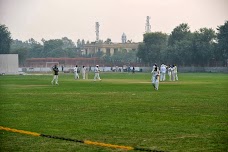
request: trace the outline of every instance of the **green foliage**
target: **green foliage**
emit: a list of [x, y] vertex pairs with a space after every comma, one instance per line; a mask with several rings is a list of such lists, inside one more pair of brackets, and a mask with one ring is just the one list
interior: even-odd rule
[[[81, 140], [88, 140], [120, 145], [145, 147], [153, 149], [169, 151], [199, 151], [203, 152], [226, 151], [227, 147], [228, 128], [227, 127], [227, 100], [228, 96], [227, 91], [228, 79], [227, 74], [209, 73], [191, 73], [179, 74], [180, 80], [175, 82], [161, 82], [158, 91], [154, 91], [150, 81], [152, 75], [148, 73], [138, 73], [134, 74], [124, 73], [101, 73], [102, 82], [93, 82], [94, 73], [89, 74], [89, 80], [81, 80], [75, 81], [72, 74], [66, 74], [60, 73], [59, 78], [59, 86], [53, 86], [50, 82], [53, 76], [49, 75], [0, 76], [0, 93], [1, 99], [0, 110], [0, 124], [2, 126], [46, 134]], [[10, 132], [0, 130], [0, 136], [1, 152], [31, 151], [47, 151], [51, 152], [62, 151], [93, 152], [116, 152], [121, 150], [99, 147], [66, 141], [32, 136]]]
[[[19, 55], [19, 59], [20, 63], [24, 63], [26, 58], [33, 58], [52, 57], [75, 57], [78, 53], [79, 51], [76, 47], [73, 41], [67, 38], [68, 37], [64, 37], [61, 39], [56, 39], [46, 40], [42, 39], [43, 45], [36, 41], [32, 38], [27, 41], [23, 42], [19, 40], [13, 40], [12, 44], [11, 45], [11, 53], [15, 53], [16, 52], [20, 53]], [[24, 51], [24, 52], [22, 51], [23, 49]]]
[[127, 63], [132, 63], [136, 61], [136, 51], [130, 50], [131, 51], [127, 51], [126, 49], [122, 49], [124, 50], [118, 51], [111, 56], [111, 58], [114, 62], [115, 61], [121, 62], [126, 64]]
[[23, 67], [25, 66], [25, 61], [27, 57], [29, 50], [26, 48], [17, 48], [19, 49], [14, 49], [14, 50], [10, 52], [13, 54], [18, 54], [19, 61], [19, 65]]
[[35, 39], [31, 39], [27, 41], [23, 42], [19, 40], [15, 39], [17, 40], [12, 40], [10, 52], [12, 54], [18, 54], [19, 60], [19, 64], [20, 66], [24, 66], [25, 61], [27, 57], [29, 57], [30, 52], [31, 52], [30, 50], [32, 49], [34, 41], [33, 40]]
[[110, 38], [106, 38], [108, 39], [103, 43], [109, 44], [113, 43], [112, 42]]
[[150, 33], [144, 34], [144, 36], [143, 43], [139, 44], [137, 56], [142, 59], [145, 63], [161, 63], [161, 57], [162, 51], [166, 49], [167, 45], [167, 35], [163, 33], [159, 32], [154, 32], [156, 33]]
[[[218, 37], [216, 35], [214, 30], [210, 28], [202, 28], [192, 33], [189, 28], [188, 24], [183, 23], [176, 27], [171, 33], [168, 37], [168, 44], [167, 41], [167, 37], [164, 33], [162, 37], [160, 32], [160, 37], [158, 32], [156, 37], [155, 33], [144, 34], [144, 42], [139, 44], [137, 56], [145, 63], [149, 63], [153, 62], [160, 63], [173, 64], [177, 64], [183, 66], [209, 66], [214, 64], [214, 62], [223, 62], [222, 66], [225, 65], [225, 62], [228, 56], [227, 47], [228, 42], [227, 33], [228, 22], [226, 22], [225, 25], [219, 27], [218, 30], [222, 33], [218, 33]], [[217, 43], [216, 38], [218, 38], [218, 44]]]
[[[148, 63], [151, 64], [155, 62], [157, 63], [176, 64], [184, 66], [205, 66], [212, 65], [227, 66], [228, 52], [228, 20], [224, 24], [218, 27], [218, 34], [216, 35], [214, 30], [206, 28], [202, 28], [192, 33], [187, 23], [183, 23], [174, 28], [170, 35], [159, 32], [144, 34], [143, 42], [139, 44], [138, 48], [138, 52], [133, 51], [129, 52], [119, 52], [113, 56], [106, 55], [104, 56], [102, 52], [98, 52], [92, 55], [86, 56], [84, 57], [101, 57], [107, 61], [107, 62], [114, 63], [118, 61], [124, 63], [130, 63], [135, 62], [137, 58], [144, 63]], [[23, 65], [27, 57], [28, 58], [53, 57], [81, 57], [81, 50], [85, 44], [85, 40], [83, 38], [82, 40], [78, 39], [77, 44], [77, 48], [73, 41], [64, 36], [62, 39], [56, 39], [46, 40], [42, 39], [43, 44], [36, 41], [32, 38], [27, 41], [23, 42], [19, 40], [11, 40], [10, 33], [5, 25], [0, 25], [0, 54], [11, 53], [18, 53], [20, 65]], [[104, 43], [108, 44], [112, 43], [109, 37]], [[99, 43], [103, 43], [103, 41], [99, 41]]]
[[72, 40], [67, 38], [68, 37], [63, 37], [62, 40], [63, 44], [62, 48], [65, 49], [67, 49], [76, 48], [76, 47], [73, 41]]
[[120, 65], [129, 64], [134, 64], [136, 61], [136, 55], [137, 51], [135, 50], [131, 50], [127, 51], [126, 49], [122, 49], [122, 50], [115, 52], [112, 56], [106, 55], [102, 57], [106, 62], [111, 64], [113, 66], [120, 64]]
[[225, 24], [218, 27], [218, 32], [217, 36], [218, 40], [218, 50], [216, 51], [217, 57], [217, 59], [221, 59], [224, 63], [228, 58], [228, 21], [227, 21], [224, 23]]
[[43, 57], [52, 57], [54, 55], [55, 57], [58, 56], [58, 53], [65, 53], [61, 50], [63, 50], [63, 41], [59, 39], [50, 39], [52, 40], [45, 41], [44, 44], [44, 48], [42, 54]]
[[196, 65], [207, 66], [209, 64], [210, 58], [211, 60], [214, 56], [213, 53], [214, 47], [214, 43], [216, 36], [215, 31], [213, 29], [201, 28], [200, 30], [195, 32], [194, 35], [193, 40], [193, 44], [194, 52], [192, 56], [193, 56], [193, 61]]
[[178, 42], [188, 39], [189, 39], [191, 33], [190, 31], [190, 27], [187, 25], [189, 24], [183, 23], [181, 24], [175, 28], [173, 30], [171, 33], [170, 37], [169, 35], [168, 45], [172, 46]]
[[165, 51], [167, 54], [164, 58], [166, 62], [167, 62], [170, 64], [176, 64], [184, 66], [188, 66], [192, 64], [192, 53], [193, 55], [192, 48], [192, 34], [188, 25], [189, 24], [183, 23], [181, 24], [175, 28], [174, 28], [169, 37], [168, 42], [168, 46], [166, 51]]
[[172, 64], [172, 63], [184, 66], [188, 66], [192, 64], [192, 54], [193, 56], [192, 47], [192, 41], [186, 40], [181, 40], [183, 41], [178, 41], [173, 44], [172, 46], [168, 46], [167, 50], [163, 51], [167, 54], [166, 55], [164, 58], [164, 61], [168, 62], [166, 63]]
[[11, 34], [7, 27], [4, 25], [0, 24], [0, 54], [9, 54], [10, 52], [10, 45], [12, 40], [11, 38]]

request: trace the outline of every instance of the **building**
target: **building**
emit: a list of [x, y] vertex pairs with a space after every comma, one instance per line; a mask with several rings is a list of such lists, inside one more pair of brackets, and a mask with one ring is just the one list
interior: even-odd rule
[[82, 54], [85, 55], [92, 55], [98, 52], [102, 52], [107, 55], [110, 55], [111, 56], [117, 52], [122, 50], [126, 50], [127, 52], [132, 51], [134, 51], [138, 49], [138, 47], [139, 43], [112, 43], [108, 44], [104, 43], [95, 43], [93, 44], [86, 44], [84, 45], [84, 49], [82, 50]]

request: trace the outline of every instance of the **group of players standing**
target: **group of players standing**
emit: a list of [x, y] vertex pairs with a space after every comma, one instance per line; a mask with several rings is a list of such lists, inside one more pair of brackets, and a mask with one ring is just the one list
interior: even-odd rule
[[[99, 69], [99, 65], [95, 65], [97, 66], [94, 68], [95, 75], [94, 76], [94, 81], [98, 80], [96, 79], [101, 80], [99, 74], [100, 70]], [[83, 68], [82, 66], [81, 71], [83, 79], [86, 79], [86, 76], [88, 72], [87, 71], [85, 66], [83, 64]], [[79, 71], [78, 68], [77, 64], [74, 68], [74, 77], [75, 79], [79, 79], [79, 74], [78, 73]]]
[[[155, 90], [158, 90], [159, 86], [159, 81], [166, 81], [166, 73], [168, 73], [169, 79], [169, 81], [176, 81], [178, 80], [177, 71], [177, 67], [176, 65], [172, 65], [166, 66], [165, 64], [161, 64], [160, 69], [159, 71], [159, 68], [156, 63], [153, 67], [151, 74], [152, 72], [152, 84]], [[54, 73], [54, 76], [52, 81], [51, 82], [53, 85], [55, 81], [55, 84], [58, 85], [58, 73], [59, 71], [57, 66], [55, 65], [52, 69]], [[101, 80], [99, 74], [100, 70], [99, 69], [99, 65], [95, 65], [97, 66], [94, 69], [95, 74], [94, 77], [94, 81], [99, 80]], [[78, 68], [77, 64], [74, 68], [74, 77], [75, 79], [79, 79]], [[84, 65], [81, 69], [81, 71], [83, 79], [86, 79], [86, 68]]]
[[158, 90], [159, 86], [159, 81], [165, 81], [166, 79], [166, 73], [168, 73], [169, 79], [169, 81], [176, 81], [178, 80], [177, 71], [177, 67], [176, 65], [172, 65], [166, 66], [165, 64], [161, 64], [160, 69], [159, 71], [159, 68], [156, 63], [154, 65], [151, 74], [152, 72], [152, 84], [155, 90]]
[[[51, 84], [55, 84], [58, 85], [58, 73], [59, 71], [57, 65], [53, 65], [55, 66], [53, 67], [52, 68], [54, 74], [53, 79], [51, 82]], [[94, 79], [94, 81], [98, 80], [101, 81], [99, 74], [100, 70], [99, 69], [99, 65], [96, 65], [96, 67], [94, 69], [95, 74]], [[79, 79], [79, 73], [78, 75], [79, 71], [78, 66], [76, 65], [73, 70], [74, 72], [74, 79]], [[86, 68], [83, 64], [83, 68], [82, 66], [81, 71], [83, 79], [87, 79], [85, 78], [88, 77]]]

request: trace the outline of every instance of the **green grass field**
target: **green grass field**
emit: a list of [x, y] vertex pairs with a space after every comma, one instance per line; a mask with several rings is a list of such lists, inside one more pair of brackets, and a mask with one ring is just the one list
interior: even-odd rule
[[[102, 82], [93, 82], [93, 74], [91, 73], [88, 80], [73, 80], [73, 74], [59, 74], [59, 86], [51, 85], [52, 75], [30, 75], [8, 76], [0, 76], [0, 126], [57, 136], [81, 140], [88, 140], [118, 145], [122, 145], [136, 147], [144, 147], [153, 149], [177, 152], [215, 152], [228, 151], [228, 129], [227, 125], [228, 119], [228, 74], [210, 73], [183, 73], [179, 74], [179, 81], [175, 82], [161, 82], [158, 91], [153, 90], [150, 73], [138, 73], [134, 74], [122, 73], [100, 73]], [[124, 150], [101, 147], [67, 141], [33, 136], [0, 130], [0, 152], [28, 151], [39, 152], [43, 151], [54, 152], [58, 151], [65, 152], [97, 152], [124, 151]]]

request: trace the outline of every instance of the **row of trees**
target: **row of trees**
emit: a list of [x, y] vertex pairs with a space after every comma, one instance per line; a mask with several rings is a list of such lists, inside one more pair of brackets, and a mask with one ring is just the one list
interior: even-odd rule
[[20, 65], [23, 65], [26, 59], [29, 58], [39, 58], [54, 57], [58, 58], [59, 57], [75, 57], [76, 54], [79, 54], [79, 49], [75, 46], [74, 42], [66, 37], [61, 38], [63, 39], [57, 39], [45, 40], [43, 39], [41, 40], [43, 44], [40, 43], [36, 41], [32, 38], [27, 41], [24, 42], [19, 40], [12, 40], [11, 46], [10, 49], [10, 53], [14, 53], [19, 54], [19, 59]]
[[[69, 58], [80, 57], [98, 57], [107, 62], [107, 64], [130, 63], [131, 61], [131, 63], [136, 61], [136, 51], [132, 51], [128, 52], [124, 49], [118, 52], [111, 56], [107, 55], [100, 51], [90, 55], [83, 55], [81, 51], [82, 50], [84, 45], [86, 44], [90, 44], [89, 40], [86, 43], [84, 39], [80, 40], [79, 38], [75, 44], [70, 38], [64, 37], [61, 39], [53, 39], [49, 40], [41, 39], [42, 43], [37, 42], [37, 41], [32, 38], [24, 42], [20, 40], [12, 40], [10, 36], [10, 33], [5, 25], [0, 25], [1, 27], [0, 34], [4, 33], [4, 35], [0, 35], [1, 36], [1, 40], [5, 40], [6, 41], [1, 41], [1, 48], [0, 53], [3, 54], [7, 54], [9, 53], [14, 54], [18, 54], [19, 56], [19, 62], [20, 66], [23, 66], [27, 58], [42, 58], [51, 57], [56, 58], [65, 57]], [[104, 43], [108, 44], [112, 43], [111, 39], [107, 37], [107, 40], [103, 42], [101, 39], [98, 43]], [[94, 43], [96, 42], [92, 42], [90, 43]]]
[[184, 66], [212, 66], [216, 65], [222, 66], [227, 64], [228, 56], [228, 21], [226, 21], [224, 25], [217, 27], [218, 33], [216, 33], [213, 29], [209, 28], [202, 28], [197, 31], [193, 32], [190, 31], [190, 27], [186, 23], [181, 24], [175, 28], [170, 35], [161, 32], [157, 32], [144, 34], [143, 42], [139, 44], [137, 56], [145, 63], [150, 64], [156, 63], [161, 64], [161, 63], [172, 64], [176, 64]]
[[[23, 65], [27, 58], [60, 57], [99, 57], [110, 63], [134, 63], [139, 61], [148, 65], [155, 63], [162, 64], [160, 63], [172, 64], [176, 64], [184, 66], [208, 66], [218, 64], [219, 66], [227, 64], [228, 54], [228, 21], [226, 21], [224, 25], [222, 25], [217, 28], [218, 32], [216, 33], [213, 29], [207, 28], [202, 28], [195, 32], [191, 32], [188, 24], [183, 23], [178, 26], [172, 31], [170, 35], [161, 32], [157, 32], [144, 34], [143, 42], [139, 44], [138, 51], [132, 51], [128, 52], [124, 49], [118, 52], [111, 56], [103, 54], [102, 52], [98, 52], [92, 55], [82, 55], [81, 50], [83, 49], [83, 45], [91, 43], [88, 41], [77, 39], [76, 45], [70, 38], [64, 37], [61, 39], [53, 39], [49, 40], [41, 39], [42, 43], [37, 42], [32, 38], [25, 42], [18, 40], [12, 40], [10, 33], [5, 25], [0, 25], [0, 54], [4, 54], [13, 53], [19, 54], [19, 59], [20, 65]], [[111, 39], [109, 37], [105, 42], [101, 41], [98, 43], [111, 43]]]

